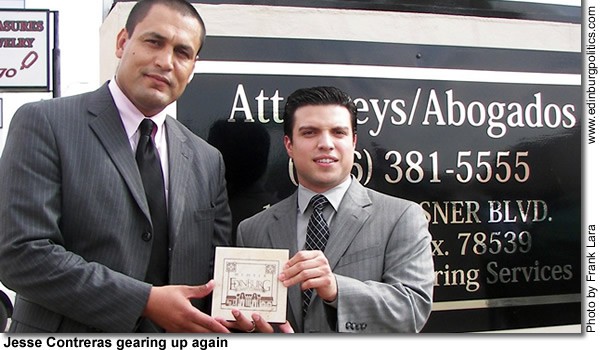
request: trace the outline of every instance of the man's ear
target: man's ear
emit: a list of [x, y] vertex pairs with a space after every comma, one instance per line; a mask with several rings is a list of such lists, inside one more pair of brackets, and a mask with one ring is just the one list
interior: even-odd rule
[[293, 159], [293, 152], [292, 145], [293, 147], [292, 140], [286, 135], [285, 134], [283, 139], [284, 143], [284, 146], [289, 157]]
[[127, 31], [124, 27], [118, 34], [117, 36], [116, 45], [116, 49], [115, 53], [117, 58], [122, 58], [124, 49], [125, 49], [125, 45], [128, 39], [129, 39]]

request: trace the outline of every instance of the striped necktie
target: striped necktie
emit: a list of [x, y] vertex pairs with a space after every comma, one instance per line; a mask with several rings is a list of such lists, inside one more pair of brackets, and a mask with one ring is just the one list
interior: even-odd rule
[[[326, 221], [323, 215], [323, 208], [329, 203], [326, 197], [321, 194], [317, 194], [311, 198], [309, 205], [312, 204], [314, 209], [309, 221], [307, 228], [306, 243], [306, 250], [319, 250], [324, 251], [329, 237], [329, 229]], [[313, 290], [311, 289], [303, 290], [303, 317], [306, 313], [310, 302]]]

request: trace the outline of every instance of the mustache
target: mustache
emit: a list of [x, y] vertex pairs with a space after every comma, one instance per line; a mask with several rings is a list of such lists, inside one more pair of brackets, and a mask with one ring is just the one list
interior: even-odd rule
[[161, 81], [169, 85], [171, 85], [171, 80], [169, 77], [157, 72], [149, 71], [151, 72], [144, 72], [143, 74], [154, 79]]

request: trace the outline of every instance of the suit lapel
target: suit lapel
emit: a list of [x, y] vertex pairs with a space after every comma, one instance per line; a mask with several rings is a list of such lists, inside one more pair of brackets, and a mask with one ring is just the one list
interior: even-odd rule
[[[278, 210], [273, 213], [274, 221], [269, 227], [268, 231], [268, 235], [274, 248], [289, 249], [290, 253], [290, 257], [294, 255], [298, 252], [297, 241], [297, 192], [284, 200], [279, 205]], [[288, 302], [292, 319], [295, 321], [294, 329], [300, 329], [302, 322], [302, 303], [300, 286], [297, 284], [288, 288]]]
[[167, 117], [165, 123], [166, 123], [169, 166], [169, 223], [169, 231], [172, 236], [176, 235], [183, 217], [186, 196], [185, 194], [186, 184], [190, 176], [191, 168], [189, 164], [191, 157], [191, 151], [186, 143], [187, 137], [181, 132], [176, 123], [171, 117]]
[[107, 83], [93, 93], [90, 102], [89, 112], [97, 117], [90, 120], [90, 127], [96, 135], [117, 168], [131, 192], [133, 197], [146, 216], [150, 221], [150, 215], [136, 161], [117, 109], [109, 92]]
[[274, 221], [269, 227], [268, 232], [269, 238], [274, 248], [289, 249], [291, 256], [298, 251], [297, 244], [297, 193], [282, 201], [275, 212], [273, 213]]
[[358, 183], [354, 178], [340, 205], [338, 212], [335, 216], [331, 224], [331, 235], [326, 247], [325, 252], [332, 270], [334, 270], [341, 257], [353, 240], [371, 214], [368, 208], [372, 203], [364, 187]]

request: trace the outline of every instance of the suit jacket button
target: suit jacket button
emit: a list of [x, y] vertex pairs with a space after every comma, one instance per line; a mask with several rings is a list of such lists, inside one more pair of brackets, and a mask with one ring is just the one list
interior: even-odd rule
[[152, 236], [152, 233], [148, 231], [147, 231], [142, 234], [142, 239], [147, 242], [151, 240]]

